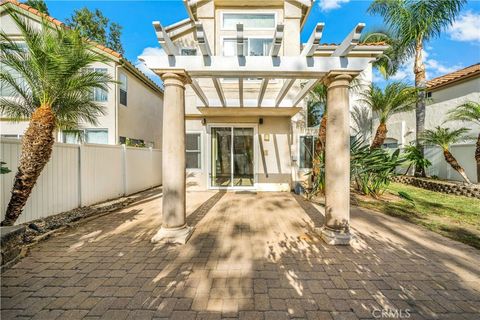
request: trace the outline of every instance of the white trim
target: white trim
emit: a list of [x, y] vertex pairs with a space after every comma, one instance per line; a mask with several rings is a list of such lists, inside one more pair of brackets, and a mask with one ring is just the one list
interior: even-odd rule
[[[200, 168], [186, 168], [186, 171], [189, 172], [203, 172], [204, 170], [204, 150], [204, 138], [203, 131], [195, 130], [188, 130], [186, 131], [186, 135], [189, 134], [200, 134]], [[185, 151], [187, 154], [187, 150], [185, 147]]]
[[[303, 133], [304, 134], [299, 134], [297, 139], [298, 145], [298, 152], [297, 150], [298, 156], [298, 167], [299, 171], [304, 172], [309, 171], [310, 169], [310, 171], [314, 168], [302, 167], [301, 164], [301, 137], [311, 137], [316, 138], [316, 136], [315, 135]], [[312, 156], [312, 163], [313, 161], [313, 154]], [[315, 147], [314, 145], [313, 147]]]
[[[220, 123], [213, 123], [207, 124], [206, 128], [207, 136], [207, 163], [206, 178], [207, 180], [206, 185], [208, 190], [256, 190], [258, 181], [257, 180], [258, 170], [257, 161], [259, 153], [258, 152], [258, 123], [226, 123], [222, 122]], [[233, 136], [233, 128], [254, 128], [253, 143], [253, 170], [254, 182], [253, 186], [241, 187], [235, 186], [223, 187], [211, 186], [211, 167], [212, 163], [211, 150], [211, 127], [230, 127], [232, 130], [232, 138]], [[233, 176], [233, 141], [232, 139], [231, 149], [232, 147], [231, 158], [231, 162], [232, 178]]]
[[275, 30], [277, 23], [278, 19], [278, 15], [277, 12], [268, 10], [264, 11], [255, 11], [253, 12], [249, 10], [245, 10], [241, 9], [237, 10], [233, 10], [229, 9], [230, 10], [221, 11], [220, 14], [220, 30], [223, 31], [234, 31], [236, 30], [236, 26], [230, 29], [231, 28], [225, 28], [224, 25], [224, 14], [273, 14], [274, 16], [274, 26], [271, 28], [247, 28], [244, 24], [244, 31], [255, 30]]

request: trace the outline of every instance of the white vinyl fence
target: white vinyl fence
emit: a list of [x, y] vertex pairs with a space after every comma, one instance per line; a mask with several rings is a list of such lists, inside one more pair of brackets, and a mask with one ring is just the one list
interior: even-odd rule
[[[17, 224], [31, 221], [77, 208], [128, 195], [162, 184], [161, 163], [162, 155], [159, 149], [137, 148], [113, 145], [105, 145], [87, 144], [79, 145], [59, 143], [55, 143], [52, 156], [38, 180]], [[21, 147], [20, 139], [2, 139], [0, 146], [0, 158], [12, 172], [0, 176], [0, 201], [1, 219], [3, 220], [10, 197], [16, 171], [20, 157]]]
[[[432, 164], [427, 170], [427, 175], [431, 176], [435, 175], [442, 179], [454, 180], [459, 181], [463, 181], [463, 179], [444, 159], [443, 151], [438, 147], [425, 147], [425, 157], [430, 160]], [[450, 151], [460, 164], [465, 170], [468, 177], [472, 182], [477, 183], [477, 171], [475, 157], [474, 159], [476, 145], [471, 143], [466, 144], [450, 145]], [[403, 174], [407, 167], [402, 167], [396, 171]], [[409, 172], [413, 173], [413, 169]]]

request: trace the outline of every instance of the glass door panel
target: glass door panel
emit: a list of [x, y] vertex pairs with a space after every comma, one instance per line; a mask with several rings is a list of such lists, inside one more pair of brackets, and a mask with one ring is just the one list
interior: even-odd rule
[[216, 127], [211, 129], [211, 154], [211, 187], [229, 187], [232, 183], [232, 162], [231, 157], [232, 145], [232, 131], [231, 127]]
[[238, 187], [250, 187], [254, 185], [254, 167], [253, 156], [254, 128], [233, 128], [233, 186]]

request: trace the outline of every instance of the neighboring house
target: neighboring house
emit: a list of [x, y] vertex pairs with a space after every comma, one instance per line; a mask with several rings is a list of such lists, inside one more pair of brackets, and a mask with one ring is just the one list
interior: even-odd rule
[[[142, 144], [161, 149], [162, 116], [163, 104], [163, 90], [134, 66], [119, 53], [100, 45], [96, 45], [95, 50], [112, 60], [107, 63], [96, 63], [91, 67], [110, 74], [115, 83], [111, 83], [108, 91], [97, 89], [92, 94], [92, 99], [105, 106], [105, 115], [98, 118], [98, 125], [81, 124], [81, 134], [85, 142], [103, 144], [123, 144], [128, 139], [135, 144]], [[19, 37], [17, 41], [22, 42], [15, 24], [6, 12], [6, 7], [10, 6], [36, 26], [40, 27], [42, 16], [38, 11], [24, 4], [13, 1], [5, 1], [0, 6], [0, 29], [12, 38]], [[21, 138], [28, 125], [28, 121], [12, 122], [2, 118], [0, 124], [0, 133], [2, 137], [12, 137]], [[57, 132], [57, 141], [68, 143], [74, 143], [78, 142], [79, 133], [65, 132]], [[54, 25], [65, 27], [63, 23], [49, 16], [44, 17]], [[6, 88], [1, 88], [0, 94], [7, 97], [10, 91]]]
[[[456, 129], [465, 127], [471, 129], [467, 135], [477, 137], [480, 131], [480, 127], [476, 124], [459, 121], [447, 121], [447, 113], [462, 104], [469, 101], [480, 102], [480, 63], [476, 64], [433, 79], [427, 82], [427, 99], [425, 126], [426, 129], [433, 129], [437, 126], [442, 126]], [[416, 123], [414, 111], [397, 114], [391, 117], [388, 122], [388, 132], [385, 147], [397, 148], [398, 147], [403, 147], [415, 141], [416, 132], [415, 131]], [[472, 180], [476, 182], [476, 173], [474, 161], [474, 141], [466, 141], [465, 143], [454, 145], [453, 150], [459, 149], [459, 153], [457, 157], [461, 165], [465, 167], [467, 173]], [[439, 159], [434, 161], [434, 165], [430, 172], [443, 178], [461, 178], [455, 176], [454, 172], [450, 173], [446, 172], [448, 168], [442, 169], [437, 167], [444, 163]], [[374, 121], [373, 129], [375, 131], [379, 121]], [[466, 150], [466, 144], [471, 146], [468, 150], [469, 154], [465, 154]]]
[[[280, 79], [270, 79], [267, 83], [253, 76], [240, 82], [238, 78], [198, 79], [198, 84], [207, 96], [218, 97], [209, 100], [211, 105], [224, 107], [204, 107], [204, 103], [191, 86], [187, 86], [185, 97], [186, 120], [187, 186], [194, 189], [252, 189], [262, 191], [290, 191], [296, 182], [305, 180], [312, 164], [311, 157], [318, 128], [307, 128], [305, 102], [293, 103], [301, 88], [300, 82]], [[270, 56], [277, 24], [284, 24], [282, 44], [278, 56], [300, 56], [302, 49], [300, 34], [313, 5], [313, 1], [291, 1], [277, 0], [240, 2], [231, 0], [212, 0], [198, 2], [184, 1], [190, 18], [162, 28], [176, 47], [180, 55], [203, 55], [198, 43], [208, 42], [213, 56]], [[330, 55], [337, 45], [321, 45], [314, 53], [315, 56]], [[371, 81], [371, 65], [362, 75], [367, 82]], [[198, 23], [202, 24], [202, 34], [205, 39], [199, 39], [195, 28]], [[243, 31], [237, 31], [237, 24], [243, 24]], [[286, 92], [279, 102], [279, 92]], [[244, 38], [243, 42], [238, 40], [239, 33]], [[295, 107], [282, 108], [291, 104]], [[242, 49], [243, 55], [236, 51]]]

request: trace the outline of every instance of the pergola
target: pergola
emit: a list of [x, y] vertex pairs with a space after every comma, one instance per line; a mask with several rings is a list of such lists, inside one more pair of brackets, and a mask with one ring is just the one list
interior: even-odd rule
[[[273, 35], [273, 41], [269, 56], [243, 56], [245, 42], [242, 23], [236, 26], [237, 34], [236, 38], [237, 56], [222, 56], [214, 55], [209, 44], [202, 23], [196, 22], [194, 26], [194, 36], [201, 54], [194, 56], [182, 56], [179, 49], [172, 40], [168, 30], [158, 22], [152, 22], [159, 42], [166, 54], [165, 56], [144, 56], [140, 58], [148, 67], [161, 77], [164, 83], [163, 138], [163, 226], [152, 239], [153, 242], [164, 240], [171, 242], [185, 243], [193, 231], [186, 223], [185, 202], [186, 185], [185, 180], [185, 85], [190, 85], [203, 105], [197, 108], [205, 115], [217, 115], [233, 108], [255, 108], [261, 114], [274, 114], [293, 115], [299, 111], [297, 106], [314, 86], [320, 82], [326, 83], [328, 90], [327, 106], [329, 114], [327, 124], [327, 132], [325, 158], [326, 172], [326, 221], [321, 232], [322, 237], [328, 244], [348, 244], [350, 239], [349, 223], [350, 217], [350, 160], [349, 141], [350, 135], [349, 112], [349, 87], [351, 80], [368, 67], [387, 47], [382, 44], [359, 44], [360, 35], [366, 25], [359, 23], [339, 45], [320, 45], [324, 27], [324, 23], [318, 23], [298, 56], [279, 56], [283, 40], [284, 24], [278, 24]], [[262, 79], [259, 85], [257, 100], [253, 103], [246, 103], [243, 97], [244, 80], [253, 77]], [[232, 78], [238, 81], [239, 100], [235, 102], [227, 102], [220, 78]], [[271, 79], [285, 79], [273, 103], [265, 103], [264, 95]], [[213, 83], [215, 95], [208, 97], [197, 79], [209, 78]], [[294, 95], [292, 100], [285, 100], [295, 81], [307, 81]]]

